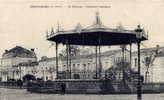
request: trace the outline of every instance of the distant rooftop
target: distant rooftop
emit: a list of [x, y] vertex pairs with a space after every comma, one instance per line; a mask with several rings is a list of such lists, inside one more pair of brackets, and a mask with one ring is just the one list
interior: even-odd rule
[[[158, 48], [158, 52], [157, 57], [159, 57], [164, 56], [164, 46], [159, 47], [157, 48], [157, 47], [145, 48], [141, 49], [141, 55], [143, 54], [147, 55], [145, 54], [148, 54], [152, 52], [156, 52], [156, 51]], [[137, 54], [136, 50], [134, 53], [133, 51], [133, 54]]]
[[9, 58], [18, 57], [31, 58], [36, 58], [36, 53], [35, 55], [34, 49], [29, 50], [20, 46], [17, 46], [9, 50], [5, 50], [5, 51], [2, 56], [2, 59]]
[[[95, 53], [92, 54], [85, 55], [81, 55], [73, 56], [70, 58], [73, 60], [86, 59], [84, 58], [91, 59], [95, 57]], [[101, 53], [101, 57], [107, 56], [111, 56], [119, 52], [121, 52], [121, 49], [116, 49], [118, 50], [112, 50], [104, 52]], [[49, 58], [44, 56], [45, 57], [41, 57], [43, 58], [38, 62], [50, 61], [54, 61], [56, 58], [57, 57], [53, 57]], [[64, 57], [59, 57], [59, 59], [66, 60], [66, 56], [62, 56]]]
[[[122, 49], [118, 49], [116, 50], [112, 50], [104, 52], [101, 53], [101, 57], [107, 57], [112, 56], [122, 51], [120, 50]], [[71, 58], [72, 60], [76, 60], [77, 58], [77, 60], [82, 59], [87, 59], [85, 58], [90, 59], [91, 59], [95, 57], [95, 53], [92, 54], [85, 55], [81, 55], [73, 56]], [[153, 48], [145, 48], [141, 49], [141, 54], [145, 54], [153, 51], [153, 53], [156, 49], [156, 47], [151, 47]], [[52, 57], [50, 58], [46, 57], [42, 57], [45, 59], [41, 59], [40, 62], [49, 61], [55, 61], [56, 57]], [[159, 57], [164, 56], [164, 46], [160, 47], [159, 48], [159, 54], [156, 56]], [[134, 55], [137, 53], [136, 51], [131, 53], [135, 54]], [[67, 59], [66, 58], [65, 56], [63, 60]], [[61, 59], [61, 57], [58, 58]]]

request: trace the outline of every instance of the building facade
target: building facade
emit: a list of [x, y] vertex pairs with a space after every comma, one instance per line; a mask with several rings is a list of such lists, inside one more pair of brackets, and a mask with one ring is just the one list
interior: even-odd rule
[[[45, 81], [50, 80], [55, 80], [56, 78], [56, 58], [55, 57], [49, 58], [45, 56], [41, 58], [42, 59], [37, 62], [39, 63], [38, 66], [36, 68], [37, 70], [36, 77], [41, 79]], [[61, 59], [59, 59], [59, 68], [61, 68]], [[58, 70], [61, 71], [61, 69]]]
[[[71, 61], [65, 57], [59, 57], [58, 62], [59, 73], [59, 77], [63, 79], [67, 78], [76, 79], [92, 79], [96, 78], [96, 73], [97, 75], [97, 78], [100, 77], [100, 73], [101, 75], [101, 77], [105, 77], [105, 70], [106, 70], [112, 66], [117, 60], [121, 60], [121, 50], [111, 50], [113, 51], [109, 51], [101, 53], [101, 57], [97, 56], [97, 60], [96, 62], [96, 58], [95, 53], [86, 55], [81, 55], [73, 56], [71, 57]], [[45, 81], [50, 80], [54, 80], [56, 77], [56, 58], [52, 58], [42, 57], [42, 58], [39, 62], [38, 68], [38, 73], [36, 77], [38, 77], [44, 79]], [[101, 74], [100, 72], [100, 67], [101, 68]], [[96, 70], [96, 65], [97, 67], [97, 69]], [[95, 72], [97, 71], [97, 73]], [[97, 65], [96, 64], [97, 62]]]
[[[70, 61], [67, 57], [59, 56], [58, 63], [58, 69], [59, 77], [60, 79], [64, 78], [79, 79], [93, 79], [97, 77], [98, 78], [101, 76], [103, 79], [105, 76], [105, 72], [111, 68], [114, 69], [118, 69], [116, 68], [115, 68], [117, 63], [122, 61], [123, 60], [123, 58], [126, 63], [130, 63], [130, 54], [129, 50], [122, 51], [122, 49], [117, 49], [119, 50], [113, 50], [100, 53], [101, 54], [100, 58], [98, 54], [96, 61], [96, 57], [95, 53], [89, 54], [72, 56]], [[0, 73], [2, 82], [3, 81], [5, 81], [9, 79], [22, 79], [26, 74], [30, 74], [35, 76], [37, 78], [43, 79], [44, 81], [51, 80], [55, 80], [56, 78], [56, 58], [54, 57], [50, 58], [46, 57], [42, 57], [37, 63], [37, 58], [34, 52], [34, 50], [28, 50], [24, 48], [17, 46], [16, 47], [10, 50], [6, 51], [5, 52], [2, 57], [1, 62], [1, 73]], [[141, 49], [141, 75], [144, 76], [144, 81], [147, 82], [164, 82], [164, 76], [163, 78], [164, 70], [164, 47], [156, 47], [152, 48], [149, 48]], [[132, 52], [131, 69], [136, 72], [137, 72], [138, 68], [138, 63], [137, 52]], [[120, 69], [115, 72], [117, 78], [122, 77], [123, 73]], [[97, 65], [97, 70], [96, 68]]]
[[[70, 78], [70, 69], [71, 71], [71, 78], [74, 79], [92, 79], [96, 77], [96, 61], [97, 63], [97, 75], [99, 78], [99, 68], [102, 68], [101, 73], [101, 77], [105, 77], [105, 71], [112, 67], [114, 68], [116, 63], [122, 61], [124, 55], [124, 60], [126, 63], [130, 63], [130, 51], [125, 49], [124, 54], [121, 49], [117, 50], [113, 50], [105, 52], [103, 52], [102, 51], [101, 56], [99, 61], [99, 55], [97, 58], [97, 62], [96, 59], [95, 53], [86, 55], [71, 56], [71, 68], [70, 65], [70, 61], [65, 57], [59, 57], [59, 65], [58, 67], [60, 68], [59, 72], [66, 76], [63, 78]], [[164, 65], [164, 47], [160, 47], [157, 55], [156, 53], [158, 49], [155, 47], [153, 48], [149, 48], [141, 49], [141, 74], [144, 78], [144, 81], [147, 82], [164, 82], [164, 78], [162, 76], [164, 73], [164, 69], [163, 71]], [[46, 73], [47, 72], [46, 70], [52, 67], [54, 68], [56, 68], [55, 58], [47, 58], [47, 59], [40, 61], [39, 62], [39, 68], [45, 71], [43, 75], [43, 71], [37, 76], [44, 76], [44, 80], [50, 80], [55, 78], [56, 74], [56, 72], [55, 71], [53, 75], [50, 73]], [[131, 69], [135, 72], [137, 72], [138, 68], [138, 63], [137, 52], [132, 52]], [[147, 57], [151, 59], [149, 66], [147, 66], [146, 61]], [[118, 70], [117, 76], [120, 77], [122, 76], [122, 71], [120, 70], [121, 71]], [[42, 68], [40, 67], [44, 65], [45, 67]], [[148, 73], [146, 76], [146, 72]], [[51, 67], [47, 67], [49, 66], [51, 66]], [[57, 69], [53, 70], [56, 71], [56, 70]], [[54, 77], [52, 76], [55, 75]], [[49, 78], [52, 77], [54, 78]]]
[[32, 74], [34, 72], [33, 69], [34, 71], [34, 66], [38, 65], [37, 64], [37, 59], [36, 55], [34, 51], [34, 49], [29, 50], [24, 48], [20, 46], [17, 46], [9, 50], [5, 50], [5, 51], [2, 56], [1, 63], [1, 75], [2, 81], [6, 81], [12, 79], [22, 79], [24, 75], [28, 74]]

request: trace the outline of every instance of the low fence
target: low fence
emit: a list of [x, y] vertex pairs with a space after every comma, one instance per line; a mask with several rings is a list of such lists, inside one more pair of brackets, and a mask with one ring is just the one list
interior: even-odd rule
[[151, 92], [154, 91], [152, 92], [163, 93], [164, 91], [164, 83], [144, 83], [143, 82], [142, 87], [143, 92], [148, 92], [146, 93]]
[[26, 85], [22, 83], [24, 82], [15, 81], [10, 81], [6, 82], [0, 82], [0, 87], [11, 88], [25, 88], [26, 86]]
[[[55, 93], [63, 91], [66, 93], [81, 93], [79, 94], [86, 93], [93, 93], [91, 94], [97, 93], [95, 94], [104, 93], [136, 93], [137, 91], [137, 84], [131, 83], [126, 84], [121, 82], [117, 82], [113, 83], [108, 81], [102, 80], [80, 80], [76, 79], [78, 80], [65, 80], [47, 81], [48, 82], [40, 81], [35, 81], [31, 83], [25, 84], [25, 83], [20, 84], [19, 82], [0, 82], [0, 86], [2, 87], [9, 88], [26, 88], [31, 92], [49, 93]], [[164, 93], [164, 83], [143, 83], [142, 86], [142, 92], [145, 93]]]
[[130, 88], [125, 87], [124, 89], [122, 85], [122, 83], [116, 83], [118, 84], [113, 83], [113, 85], [110, 81], [94, 79], [92, 80], [82, 80], [78, 79], [76, 80], [58, 80], [51, 82], [34, 82], [29, 85], [28, 91], [32, 92], [45, 93], [62, 93], [64, 90], [64, 93], [77, 94], [101, 94], [118, 93], [128, 93], [132, 91], [128, 89]]

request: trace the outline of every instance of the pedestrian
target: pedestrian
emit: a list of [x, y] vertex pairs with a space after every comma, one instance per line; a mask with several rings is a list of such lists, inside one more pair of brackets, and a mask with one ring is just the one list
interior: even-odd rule
[[61, 85], [61, 94], [64, 95], [65, 94], [66, 86], [64, 83], [62, 84]]

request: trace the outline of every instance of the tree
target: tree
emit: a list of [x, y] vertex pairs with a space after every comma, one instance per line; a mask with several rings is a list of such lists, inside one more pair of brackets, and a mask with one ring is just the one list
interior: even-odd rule
[[145, 78], [145, 82], [147, 82], [148, 81], [149, 69], [152, 65], [156, 57], [159, 53], [159, 45], [157, 45], [155, 50], [152, 50], [147, 57], [144, 57], [146, 58], [142, 61], [146, 67]]

